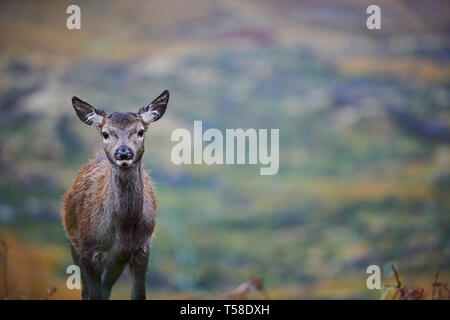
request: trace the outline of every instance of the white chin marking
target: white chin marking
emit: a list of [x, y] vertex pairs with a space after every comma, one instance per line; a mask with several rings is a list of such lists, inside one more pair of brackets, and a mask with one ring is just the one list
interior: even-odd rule
[[121, 167], [128, 167], [132, 164], [132, 160], [116, 160], [116, 164]]

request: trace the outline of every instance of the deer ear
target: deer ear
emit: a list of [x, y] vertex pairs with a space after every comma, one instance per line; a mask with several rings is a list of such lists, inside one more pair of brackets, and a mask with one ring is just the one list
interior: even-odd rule
[[138, 113], [141, 117], [145, 123], [149, 124], [158, 120], [162, 117], [166, 110], [167, 105], [169, 100], [169, 91], [165, 90], [163, 93], [154, 100], [153, 100], [151, 104], [145, 107], [141, 108], [138, 112]]
[[88, 125], [95, 125], [97, 126], [102, 124], [106, 113], [102, 110], [97, 109], [92, 106], [86, 102], [83, 101], [77, 97], [72, 97], [72, 104], [78, 116], [81, 121]]

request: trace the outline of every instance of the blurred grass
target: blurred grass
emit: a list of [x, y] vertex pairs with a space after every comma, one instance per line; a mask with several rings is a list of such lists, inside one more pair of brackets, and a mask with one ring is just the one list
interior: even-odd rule
[[[166, 116], [151, 128], [146, 140], [145, 168], [151, 169], [161, 205], [150, 264], [149, 286], [151, 299], [184, 297], [219, 298], [254, 276], [263, 277], [272, 298], [380, 298], [365, 287], [365, 269], [369, 264], [399, 265], [401, 275], [424, 288], [439, 266], [443, 280], [448, 279], [450, 263], [449, 227], [450, 149], [448, 141], [436, 141], [405, 129], [387, 112], [387, 106], [396, 105], [422, 120], [439, 121], [450, 128], [449, 43], [448, 4], [444, 1], [416, 2], [382, 1], [383, 29], [370, 33], [364, 25], [366, 3], [352, 0], [330, 1], [198, 1], [187, 3], [180, 1], [94, 3], [82, 0], [82, 31], [69, 31], [65, 27], [67, 1], [25, 2], [1, 1], [0, 97], [0, 237], [11, 244], [11, 285], [28, 298], [41, 298], [49, 287], [56, 286], [55, 298], [80, 298], [80, 293], [64, 289], [65, 269], [72, 262], [58, 215], [63, 194], [71, 184], [78, 170], [101, 146], [96, 133], [80, 123], [70, 107], [70, 97], [76, 95], [108, 111], [138, 109], [167, 87], [172, 95]], [[192, 130], [193, 120], [202, 120], [205, 128], [280, 128], [280, 170], [277, 176], [261, 177], [257, 166], [174, 166], [170, 159], [170, 132], [180, 127]], [[113, 290], [113, 299], [128, 298], [129, 284], [125, 275]]]

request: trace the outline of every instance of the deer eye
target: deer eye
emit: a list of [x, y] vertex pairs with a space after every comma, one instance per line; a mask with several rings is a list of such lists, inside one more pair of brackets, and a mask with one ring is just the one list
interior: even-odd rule
[[139, 137], [142, 137], [144, 134], [144, 130], [139, 130], [137, 134], [138, 134]]
[[102, 132], [102, 135], [104, 139], [108, 139], [109, 138], [109, 134], [106, 132]]

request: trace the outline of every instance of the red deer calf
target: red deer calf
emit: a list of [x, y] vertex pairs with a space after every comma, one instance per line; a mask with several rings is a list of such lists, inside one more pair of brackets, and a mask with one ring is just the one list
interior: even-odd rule
[[155, 226], [156, 210], [156, 200], [150, 178], [142, 167], [141, 161], [144, 151], [144, 136], [149, 124], [164, 116], [170, 93], [166, 90], [149, 105], [140, 109], [138, 113], [126, 112], [116, 112], [109, 114], [92, 106], [76, 97], [72, 97], [72, 104], [80, 120], [89, 125], [96, 127], [103, 141], [104, 152], [96, 159], [89, 162], [78, 174], [72, 186], [65, 196], [62, 213], [63, 222], [69, 241], [74, 262], [81, 268], [82, 299], [109, 299], [112, 287], [128, 264], [132, 279], [131, 299], [146, 299], [146, 275], [152, 235]]

